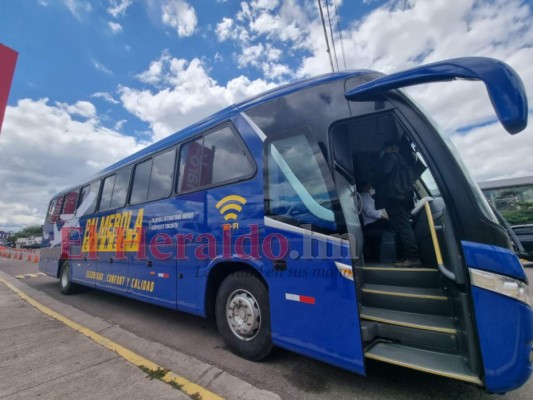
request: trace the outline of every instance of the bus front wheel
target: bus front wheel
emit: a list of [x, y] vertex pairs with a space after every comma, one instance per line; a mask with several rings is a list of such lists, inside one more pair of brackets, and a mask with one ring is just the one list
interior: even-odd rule
[[71, 269], [69, 261], [63, 261], [62, 265], [59, 278], [60, 288], [61, 293], [65, 295], [75, 293], [78, 287], [76, 284], [71, 281]]
[[270, 324], [270, 314], [268, 296], [268, 292], [264, 284], [256, 276], [240, 271], [228, 276], [222, 283], [217, 293], [215, 309], [216, 319], [219, 332], [234, 353], [249, 360], [256, 361], [261, 360], [269, 354], [272, 348], [272, 344]]

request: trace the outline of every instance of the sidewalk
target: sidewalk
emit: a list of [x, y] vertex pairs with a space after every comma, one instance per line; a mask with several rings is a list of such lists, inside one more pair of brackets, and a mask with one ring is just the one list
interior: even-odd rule
[[187, 395], [156, 379], [150, 380], [146, 373], [111, 351], [97, 344], [88, 338], [34, 308], [0, 282], [0, 399], [34, 399], [38, 397], [45, 399], [63, 399], [67, 398], [86, 399], [146, 399], [150, 398], [165, 399], [190, 399]]

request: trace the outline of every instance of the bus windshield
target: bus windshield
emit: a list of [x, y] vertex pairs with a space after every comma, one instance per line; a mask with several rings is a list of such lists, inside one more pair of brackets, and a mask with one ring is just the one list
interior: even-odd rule
[[[440, 126], [422, 106], [420, 105], [402, 90], [402, 93], [420, 110], [433, 126], [438, 134], [442, 139], [448, 149], [461, 169], [468, 183], [472, 190], [471, 191], [475, 198], [479, 208], [484, 217], [497, 224], [499, 224], [498, 220], [487, 201], [481, 190], [476, 182], [472, 177], [469, 171], [465, 166], [455, 146], [449, 136], [443, 132]], [[422, 176], [422, 180], [428, 185], [428, 189], [433, 193], [431, 189], [434, 185], [436, 189], [436, 185], [434, 182], [432, 177], [428, 178], [431, 174], [427, 171]]]

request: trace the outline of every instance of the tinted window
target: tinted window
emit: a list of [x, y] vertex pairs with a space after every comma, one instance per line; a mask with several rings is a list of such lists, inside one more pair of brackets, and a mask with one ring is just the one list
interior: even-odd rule
[[77, 214], [78, 212], [78, 216], [87, 215], [92, 213], [95, 211], [97, 202], [98, 194], [100, 187], [100, 181], [96, 181], [91, 184], [86, 186], [82, 188], [79, 200]]
[[114, 175], [107, 177], [104, 181], [103, 188], [100, 201], [99, 210], [103, 211], [107, 210], [111, 208], [111, 199], [113, 191], [113, 189], [115, 181], [115, 175]]
[[188, 191], [197, 189], [201, 187], [214, 185], [247, 177], [253, 174], [254, 167], [242, 143], [231, 128], [226, 126], [201, 138], [183, 145], [180, 152], [180, 173], [178, 191]]
[[59, 216], [60, 215], [64, 197], [62, 196], [60, 197], [52, 200], [50, 204], [48, 215], [48, 220], [50, 223], [54, 223], [58, 220]]
[[[300, 91], [295, 92], [259, 105], [245, 112], [267, 136], [295, 129], [304, 126], [308, 127], [317, 142], [328, 143], [328, 134], [330, 125], [337, 120], [350, 117], [349, 103], [344, 96], [345, 89], [343, 80], [339, 80]], [[370, 107], [374, 110], [374, 102], [368, 102]]]
[[62, 213], [63, 214], [73, 214], [75, 213], [78, 200], [78, 197], [79, 191], [75, 191], [68, 193], [65, 197]]
[[170, 194], [172, 186], [175, 160], [175, 151], [174, 149], [155, 157], [153, 161], [148, 194], [148, 200], [153, 200], [166, 197]]
[[146, 201], [147, 197], [150, 179], [150, 173], [152, 166], [152, 158], [139, 164], [135, 167], [134, 178], [132, 186], [132, 190], [130, 199], [130, 203], [135, 204], [140, 203]]
[[150, 201], [166, 197], [170, 194], [172, 187], [175, 158], [175, 148], [151, 159], [142, 162], [135, 167], [135, 171], [130, 200], [131, 205], [146, 201]]
[[328, 187], [332, 187], [332, 182], [328, 184], [324, 173], [325, 161], [318, 147], [313, 145], [304, 133], [286, 137], [268, 143], [268, 172], [267, 215], [278, 217], [296, 225], [310, 224], [326, 231], [334, 231], [336, 227], [332, 201], [334, 194]]
[[125, 206], [129, 186], [130, 168], [122, 171], [116, 174], [116, 177], [112, 196], [111, 203], [111, 208], [116, 208]]
[[122, 171], [105, 179], [100, 202], [99, 210], [103, 211], [124, 206], [125, 204], [128, 190], [130, 171], [129, 167], [128, 169]]

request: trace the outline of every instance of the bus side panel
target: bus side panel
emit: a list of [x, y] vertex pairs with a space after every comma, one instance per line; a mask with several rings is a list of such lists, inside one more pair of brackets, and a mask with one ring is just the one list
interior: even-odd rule
[[[262, 183], [261, 176], [257, 175], [250, 180], [211, 189], [206, 191], [205, 208], [206, 221], [203, 225], [205, 230], [195, 235], [196, 248], [195, 255], [198, 264], [197, 283], [197, 301], [198, 309], [203, 311], [204, 315], [206, 311], [206, 287], [211, 268], [221, 260], [227, 262], [238, 262], [242, 264], [254, 265], [257, 270], [257, 265], [262, 263], [258, 260], [250, 260], [259, 256], [260, 239], [264, 214]], [[222, 211], [222, 207], [216, 208], [220, 201], [239, 205], [241, 211], [235, 211], [236, 218], [224, 219], [228, 212]], [[241, 199], [231, 199], [236, 195]]]
[[[319, 254], [325, 243], [315, 239], [311, 240], [299, 234], [273, 228], [266, 227], [266, 236], [273, 234], [283, 236], [288, 242], [288, 252], [286, 260], [286, 270], [280, 271], [274, 267], [274, 260], [265, 258], [264, 274], [270, 282], [269, 289], [273, 343], [279, 346], [363, 375], [365, 371], [357, 300], [354, 281], [342, 275], [335, 265], [335, 260], [350, 265], [351, 260], [336, 260], [331, 257], [306, 257], [299, 249], [311, 248], [311, 254]], [[265, 239], [273, 254], [279, 254], [280, 250], [277, 239], [271, 240]], [[340, 250], [332, 248], [339, 245], [328, 241], [326, 254], [336, 254]], [[305, 245], [306, 240], [312, 242]]]
[[533, 314], [532, 309], [520, 302], [499, 294], [479, 288], [473, 287], [472, 289], [479, 339], [485, 372], [485, 384], [488, 391], [499, 393], [503, 393], [517, 388], [526, 382], [533, 372], [530, 358], [533, 351]]
[[55, 278], [58, 277], [58, 271], [60, 255], [61, 251], [60, 247], [54, 247], [52, 248], [48, 246], [45, 247], [43, 246], [40, 251], [39, 270], [44, 273]]
[[61, 250], [60, 246], [53, 247], [52, 244], [54, 240], [54, 225], [46, 220], [44, 221], [43, 228], [43, 238], [40, 251], [39, 266], [38, 266], [40, 271], [50, 276], [54, 277], [58, 277], [58, 272], [59, 261], [61, 254]]
[[[176, 204], [170, 199], [164, 199], [143, 204], [129, 209], [132, 213], [131, 227], [142, 226], [143, 236], [138, 245], [140, 250], [132, 249], [128, 254], [129, 265], [128, 270], [128, 283], [127, 288], [129, 297], [163, 306], [169, 308], [176, 308], [176, 287], [178, 278], [176, 268], [176, 237], [177, 227], [179, 223], [177, 219], [182, 214], [176, 208]], [[144, 245], [144, 249], [140, 248]]]

